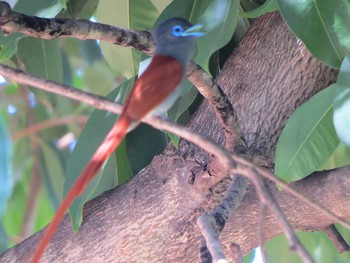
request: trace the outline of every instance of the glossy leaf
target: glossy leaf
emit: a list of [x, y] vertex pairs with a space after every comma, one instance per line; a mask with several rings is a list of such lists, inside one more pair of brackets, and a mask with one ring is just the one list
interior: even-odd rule
[[339, 68], [350, 47], [350, 15], [349, 17], [350, 3], [348, 0], [329, 1], [319, 0], [278, 0], [281, 14], [286, 21], [288, 25], [297, 37], [301, 39], [314, 56], [330, 66], [335, 68]]
[[345, 90], [340, 94], [337, 96], [334, 102], [334, 107], [333, 120], [335, 129], [338, 136], [341, 141], [348, 146], [350, 146], [350, 86], [349, 88]]
[[[182, 114], [186, 111], [196, 98], [198, 94], [198, 90], [196, 88], [192, 88], [186, 93], [178, 99], [168, 112], [168, 116], [171, 121], [177, 122], [177, 121]], [[183, 84], [188, 86], [190, 87], [193, 85], [187, 81]]]
[[21, 181], [17, 182], [13, 190], [13, 193], [7, 207], [6, 212], [1, 219], [4, 228], [6, 232], [9, 237], [14, 236], [18, 236], [23, 219], [27, 197], [27, 193], [29, 186], [29, 179], [28, 181], [29, 176], [24, 176]]
[[350, 54], [349, 52], [343, 61], [341, 66], [336, 85], [337, 87], [337, 94], [336, 98], [334, 102], [334, 110], [333, 119], [335, 128], [338, 136], [341, 141], [350, 147], [350, 86]]
[[19, 58], [25, 66], [26, 71], [36, 76], [55, 81], [61, 82], [63, 77], [62, 60], [59, 44], [57, 40], [53, 40], [49, 41], [40, 39], [30, 38], [24, 38], [19, 41], [18, 45], [18, 49], [17, 53]]
[[129, 133], [126, 138], [127, 154], [130, 164], [132, 170], [134, 174], [137, 174], [139, 171], [150, 163], [155, 155], [160, 154], [165, 148], [168, 142], [166, 134], [149, 126], [144, 124], [140, 124], [137, 128]]
[[255, 9], [247, 12], [241, 12], [238, 14], [242, 17], [249, 18], [255, 18], [259, 16], [263, 15], [269, 12], [272, 12], [278, 10], [278, 4], [277, 0], [266, 0], [262, 5]]
[[[350, 243], [350, 230], [349, 230], [345, 227], [339, 224], [334, 224], [336, 228], [344, 239], [345, 241], [349, 246]], [[348, 258], [350, 259], [350, 253], [345, 253], [343, 254], [348, 254]]]
[[[312, 257], [317, 263], [323, 263], [336, 262], [343, 263], [348, 262], [349, 258], [349, 253], [339, 254], [333, 244], [325, 234], [321, 232], [298, 232], [297, 235]], [[303, 262], [297, 254], [289, 250], [288, 243], [284, 235], [280, 235], [267, 242], [266, 247], [267, 255], [269, 262], [297, 263]]]
[[[30, 182], [30, 175], [31, 169], [27, 169], [21, 176], [21, 180], [17, 181], [15, 185], [5, 213], [4, 214], [1, 219], [3, 226], [7, 234], [10, 237], [9, 242], [9, 246], [14, 245], [14, 241], [10, 238], [15, 236], [19, 236], [21, 227], [23, 224], [24, 213], [26, 206], [28, 198], [28, 194]], [[42, 229], [46, 225], [47, 225], [53, 215], [53, 211], [50, 203], [45, 195], [44, 191], [40, 191], [39, 196], [36, 204], [37, 208], [37, 212], [34, 224], [34, 231], [38, 231]], [[22, 163], [26, 161], [26, 159], [22, 159]]]
[[13, 187], [12, 166], [11, 157], [12, 159], [12, 144], [10, 136], [8, 130], [7, 124], [3, 117], [0, 114], [0, 183], [0, 216], [3, 214], [8, 200], [12, 192]]
[[171, 0], [151, 0], [152, 4], [155, 6], [158, 11], [158, 13], [160, 13], [173, 1]]
[[350, 53], [348, 53], [346, 57], [345, 57], [343, 61], [338, 75], [336, 85], [337, 83], [337, 95], [338, 95], [348, 88], [350, 87]]
[[36, 0], [34, 5], [32, 1], [24, 0], [20, 0], [18, 1], [17, 1], [13, 9], [14, 11], [28, 15], [49, 18], [55, 17], [61, 10], [65, 8], [65, 4], [68, 0]]
[[97, 8], [99, 1], [100, 0], [71, 0], [67, 1], [67, 10], [62, 15], [62, 17], [68, 18], [83, 19], [89, 19], [95, 12]]
[[50, 198], [54, 204], [58, 205], [62, 201], [63, 193], [62, 189], [64, 181], [64, 172], [61, 161], [58, 156], [54, 149], [44, 141], [38, 138], [37, 141], [40, 147], [42, 154], [42, 158], [43, 162], [42, 164], [45, 168], [45, 172], [43, 176], [46, 187], [46, 189], [51, 189], [50, 194], [52, 195]]
[[350, 165], [350, 147], [348, 147], [342, 143], [340, 143], [331, 156], [328, 160], [317, 169], [319, 171], [325, 170], [329, 170], [345, 166]]
[[[227, 44], [231, 39], [235, 30], [237, 23], [238, 19], [239, 5], [239, 1], [231, 0], [227, 2], [227, 6], [225, 10], [221, 10], [221, 21], [216, 22], [217, 26], [210, 31], [204, 36], [198, 39], [198, 52], [196, 56], [195, 60], [198, 64], [207, 69], [207, 62], [211, 55], [217, 50], [221, 48]], [[208, 17], [207, 23], [212, 23]], [[210, 8], [212, 6], [208, 5], [209, 6], [205, 8]], [[202, 12], [207, 12], [203, 10]]]
[[257, 249], [253, 250], [252, 250], [243, 257], [243, 263], [249, 263], [254, 262], [253, 259], [254, 261], [255, 255], [255, 250]]
[[8, 36], [4, 36], [3, 34], [0, 34], [0, 62], [10, 59], [16, 52], [17, 50], [17, 44], [20, 38], [23, 37], [24, 37], [24, 35], [19, 33], [15, 33]]
[[318, 93], [307, 102], [300, 106], [293, 114], [288, 121], [279, 138], [276, 149], [275, 174], [279, 177], [288, 182], [302, 179], [319, 168], [332, 155], [339, 143], [339, 140], [336, 135], [332, 122], [332, 108], [335, 95], [335, 86], [333, 85]]
[[116, 164], [114, 164], [114, 169], [116, 166], [116, 181], [114, 181], [114, 186], [123, 184], [127, 182], [132, 179], [134, 173], [133, 172], [131, 165], [132, 165], [130, 161], [129, 163], [127, 152], [126, 142], [127, 138], [121, 142], [121, 143], [115, 152], [115, 156], [114, 160]]
[[[158, 12], [149, 0], [145, 0], [141, 1], [137, 0], [104, 0], [99, 2], [98, 8], [96, 14], [97, 21], [99, 22], [134, 30], [143, 30], [152, 28], [153, 24], [158, 16]], [[103, 55], [110, 66], [115, 72], [128, 78], [132, 77], [137, 73], [142, 53], [134, 49], [122, 47], [109, 43], [102, 42], [100, 43]], [[118, 10], [118, 15], [115, 14]]]
[[[90, 117], [79, 137], [68, 163], [66, 171], [66, 180], [64, 184], [64, 193], [67, 193], [89, 161], [94, 152], [101, 143], [118, 118], [117, 115], [108, 112], [97, 110], [95, 110]], [[116, 162], [108, 161], [102, 170], [90, 183], [81, 197], [79, 197], [74, 201], [69, 210], [73, 224], [73, 228], [76, 232], [80, 225], [82, 220], [82, 209], [84, 204], [93, 197], [102, 192], [112, 188], [116, 185], [115, 182], [121, 181], [115, 176], [118, 176], [116, 169]], [[108, 98], [120, 102], [124, 100], [126, 91], [130, 89], [133, 84], [133, 80], [129, 80], [106, 96]], [[115, 156], [112, 156], [108, 159], [115, 158]], [[100, 176], [104, 174], [103, 178]], [[112, 185], [109, 183], [114, 182]], [[128, 165], [124, 163], [123, 165]]]

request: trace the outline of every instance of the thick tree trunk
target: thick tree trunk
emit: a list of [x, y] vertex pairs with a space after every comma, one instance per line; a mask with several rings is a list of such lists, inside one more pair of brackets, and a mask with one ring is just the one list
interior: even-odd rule
[[[85, 206], [83, 225], [77, 234], [72, 233], [68, 215], [64, 220], [45, 254], [41, 262], [193, 262], [197, 260], [200, 235], [195, 224], [195, 220], [202, 210], [212, 208], [222, 196], [226, 185], [225, 180], [213, 189], [208, 189], [212, 179], [203, 172], [196, 174], [194, 185], [188, 183], [188, 176], [201, 169], [197, 163], [209, 162], [209, 156], [194, 146], [183, 141], [177, 151], [170, 146], [164, 154], [155, 158], [152, 163], [130, 182], [100, 196]], [[268, 168], [273, 167], [275, 146], [278, 137], [289, 116], [302, 103], [318, 91], [326, 87], [335, 80], [336, 73], [312, 57], [300, 41], [295, 39], [277, 12], [259, 18], [244, 38], [239, 47], [229, 59], [219, 77], [218, 82], [230, 98], [237, 113], [246, 140], [253, 153], [253, 161]], [[300, 192], [319, 202], [337, 214], [350, 219], [350, 207], [346, 205], [350, 195], [349, 167], [332, 171], [315, 174], [299, 182], [293, 184]], [[253, 187], [249, 187], [240, 208], [229, 221], [220, 237], [223, 243], [237, 242], [245, 253], [258, 245], [257, 231], [259, 226], [259, 203]], [[270, 184], [271, 189], [295, 229], [315, 231], [319, 230], [332, 223], [327, 217], [313, 210], [282, 191], [277, 191], [274, 185]], [[205, 101], [189, 124], [192, 129], [221, 143], [223, 138], [220, 126], [207, 103]], [[36, 234], [0, 256], [0, 262], [26, 262], [33, 251], [40, 234]], [[282, 232], [272, 215], [267, 214], [265, 221], [266, 237], [269, 239]]]

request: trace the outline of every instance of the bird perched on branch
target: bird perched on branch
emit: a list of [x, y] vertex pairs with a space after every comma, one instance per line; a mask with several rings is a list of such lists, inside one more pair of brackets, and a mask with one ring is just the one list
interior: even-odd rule
[[82, 194], [89, 183], [96, 175], [112, 152], [117, 148], [128, 131], [136, 127], [145, 116], [150, 114], [157, 115], [164, 113], [171, 107], [181, 92], [181, 82], [184, 77], [187, 62], [192, 58], [195, 45], [195, 39], [205, 34], [199, 31], [202, 25], [193, 25], [186, 20], [181, 18], [171, 18], [159, 24], [152, 32], [153, 37], [156, 43], [156, 48], [150, 64], [147, 68], [139, 77], [136, 81], [126, 101], [122, 112], [118, 120], [109, 132], [104, 140], [95, 152], [89, 162], [63, 200], [49, 226], [45, 229], [31, 262], [38, 263], [47, 245], [55, 233], [58, 226], [72, 202], [76, 198]]

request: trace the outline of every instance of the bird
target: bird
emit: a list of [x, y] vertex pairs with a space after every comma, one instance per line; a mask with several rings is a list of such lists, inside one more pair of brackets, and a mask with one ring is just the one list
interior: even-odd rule
[[195, 50], [196, 38], [203, 36], [206, 32], [201, 32], [202, 24], [193, 25], [184, 18], [174, 17], [166, 20], [158, 24], [152, 32], [152, 36], [156, 45], [150, 64], [142, 74], [138, 76], [124, 104], [123, 109], [117, 121], [108, 133], [103, 141], [98, 147], [88, 163], [75, 182], [58, 208], [52, 220], [45, 230], [37, 246], [33, 256], [31, 262], [38, 263], [46, 247], [54, 235], [59, 224], [70, 206], [75, 199], [82, 194], [89, 183], [96, 175], [112, 152], [117, 148], [127, 133], [138, 125], [142, 119], [149, 115], [156, 116], [164, 113], [170, 108], [181, 93], [181, 83], [184, 78], [187, 63], [191, 60]]

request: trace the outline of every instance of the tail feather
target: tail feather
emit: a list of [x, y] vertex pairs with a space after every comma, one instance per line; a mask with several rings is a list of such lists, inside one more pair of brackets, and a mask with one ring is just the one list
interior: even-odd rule
[[45, 231], [36, 250], [31, 263], [37, 263], [41, 257], [46, 247], [51, 239], [55, 233], [57, 228], [64, 216], [66, 212], [74, 200], [83, 193], [85, 189], [89, 183], [96, 175], [100, 170], [102, 166], [107, 159], [110, 155], [119, 145], [125, 136], [132, 121], [127, 115], [122, 115], [107, 135], [105, 139], [97, 149], [88, 164], [85, 168], [80, 175], [77, 180], [69, 191], [63, 201], [60, 205], [54, 217], [51, 222], [45, 230]]

